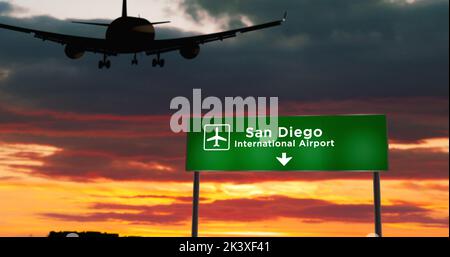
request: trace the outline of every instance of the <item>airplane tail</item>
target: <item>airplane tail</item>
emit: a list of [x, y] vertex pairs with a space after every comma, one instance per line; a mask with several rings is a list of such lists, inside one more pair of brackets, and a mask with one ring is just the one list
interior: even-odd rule
[[128, 16], [127, 13], [127, 0], [123, 0], [122, 15], [122, 17], [126, 17]]
[[[127, 0], [123, 0], [122, 15], [122, 17], [128, 17], [127, 10]], [[150, 23], [153, 25], [158, 25], [170, 23], [170, 21], [163, 21], [161, 22], [156, 22]], [[102, 25], [100, 24], [94, 24], [90, 23], [90, 25]], [[85, 23], [83, 24], [87, 24], [89, 23]]]

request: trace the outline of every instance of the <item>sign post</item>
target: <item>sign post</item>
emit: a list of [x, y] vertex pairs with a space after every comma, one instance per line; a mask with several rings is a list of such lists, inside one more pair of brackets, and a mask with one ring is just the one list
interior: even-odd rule
[[[388, 171], [388, 147], [387, 124], [385, 115], [336, 115], [334, 116], [306, 116], [278, 117], [278, 123], [274, 126], [267, 126], [263, 121], [260, 125], [259, 119], [266, 120], [266, 117], [260, 117], [255, 120], [250, 118], [227, 118], [212, 120], [192, 119], [191, 123], [200, 122], [201, 131], [188, 132], [187, 145], [186, 171], [194, 171], [194, 180], [192, 236], [198, 237], [199, 172], [216, 171], [251, 171], [255, 172], [272, 171], [295, 171], [299, 172], [334, 171], [373, 172], [375, 218], [375, 233], [382, 237], [381, 220], [380, 171]], [[239, 119], [243, 123], [237, 124]]]
[[373, 187], [374, 199], [375, 219], [375, 232], [376, 236], [381, 237], [382, 237], [382, 229], [381, 208], [381, 193], [380, 180], [380, 176], [379, 172], [374, 172], [373, 175]]
[[193, 206], [192, 225], [192, 237], [198, 237], [198, 229], [199, 209], [199, 205], [200, 185], [200, 172], [194, 172], [193, 194]]

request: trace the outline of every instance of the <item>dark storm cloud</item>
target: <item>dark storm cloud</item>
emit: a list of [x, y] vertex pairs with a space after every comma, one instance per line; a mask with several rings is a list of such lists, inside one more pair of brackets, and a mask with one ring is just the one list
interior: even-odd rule
[[[228, 15], [235, 17], [246, 15], [259, 22], [273, 16], [276, 11], [288, 10], [290, 14], [288, 21], [283, 29], [270, 32], [274, 45], [283, 41], [299, 41], [291, 47], [291, 58], [283, 56], [284, 64], [279, 62], [280, 48], [276, 55], [273, 48], [269, 48], [265, 56], [269, 62], [289, 71], [284, 74], [283, 85], [277, 85], [277, 90], [282, 91], [297, 86], [299, 94], [318, 94], [328, 97], [334, 97], [394, 95], [416, 95], [419, 91], [423, 95], [448, 94], [448, 1], [426, 1], [412, 5], [400, 5], [381, 0], [372, 0], [364, 1], [354, 0], [336, 1], [332, 0], [312, 1], [305, 0], [295, 1], [282, 0], [278, 1], [265, 0], [225, 1], [186, 0], [187, 9], [194, 14], [200, 7], [208, 10], [213, 16]], [[266, 41], [265, 46], [271, 41]]]
[[[231, 15], [235, 25], [240, 14], [248, 15], [254, 22], [262, 22], [279, 17], [286, 8], [290, 12], [289, 21], [282, 27], [240, 36], [222, 43], [214, 43], [204, 47], [199, 58], [191, 62], [184, 60], [176, 53], [164, 55], [169, 65], [164, 69], [151, 69], [150, 58], [141, 58], [142, 67], [130, 67], [131, 56], [113, 58], [113, 69], [109, 71], [96, 71], [96, 63], [99, 57], [91, 54], [78, 61], [66, 60], [61, 46], [36, 40], [29, 36], [7, 31], [0, 31], [0, 68], [12, 69], [8, 79], [1, 82], [0, 95], [15, 103], [70, 111], [132, 114], [141, 113], [167, 113], [170, 99], [179, 95], [190, 96], [193, 88], [204, 88], [204, 95], [230, 96], [241, 95], [280, 96], [282, 101], [297, 101], [327, 99], [350, 99], [372, 97], [442, 96], [448, 94], [448, 1], [434, 1], [410, 5], [398, 5], [379, 0], [361, 1], [352, 0], [340, 1], [185, 1], [188, 12], [205, 8], [214, 16]], [[102, 37], [104, 31], [96, 27], [76, 25], [49, 17], [36, 17], [24, 20], [2, 17], [0, 22], [66, 33]], [[161, 28], [161, 37], [171, 37], [181, 35], [179, 30]]]
[[[202, 219], [212, 221], [224, 221], [247, 222], [270, 220], [280, 218], [294, 218], [309, 222], [319, 223], [326, 222], [349, 222], [368, 223], [373, 222], [373, 205], [367, 204], [338, 204], [327, 201], [315, 199], [299, 199], [280, 196], [272, 196], [253, 199], [241, 199], [219, 200], [209, 203], [202, 203]], [[84, 215], [71, 215], [55, 213], [47, 213], [41, 214], [43, 217], [68, 221], [85, 222], [97, 222], [113, 220], [119, 220], [124, 222], [150, 224], [179, 223], [185, 222], [190, 218], [192, 207], [190, 203], [177, 203], [166, 205], [149, 206], [101, 203], [97, 203], [91, 207], [95, 212]], [[448, 218], [434, 218], [430, 216], [431, 210], [409, 203], [401, 203], [394, 205], [383, 205], [383, 221], [387, 223], [421, 223], [425, 226], [448, 227]]]
[[13, 8], [11, 4], [6, 2], [0, 2], [0, 15], [5, 14], [7, 14], [13, 10]]

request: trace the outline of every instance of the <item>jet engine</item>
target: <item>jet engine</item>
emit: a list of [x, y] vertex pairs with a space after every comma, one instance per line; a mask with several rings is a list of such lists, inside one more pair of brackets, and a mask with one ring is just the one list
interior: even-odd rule
[[68, 58], [73, 59], [79, 59], [84, 56], [85, 50], [79, 47], [73, 45], [68, 44], [65, 48], [65, 53]]
[[193, 59], [197, 57], [200, 53], [200, 46], [197, 44], [193, 45], [188, 45], [181, 48], [180, 51], [181, 56], [185, 58], [186, 59]]

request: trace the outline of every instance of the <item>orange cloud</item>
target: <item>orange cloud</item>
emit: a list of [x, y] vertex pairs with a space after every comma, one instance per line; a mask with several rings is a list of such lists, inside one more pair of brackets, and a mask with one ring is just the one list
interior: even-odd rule
[[[368, 223], [373, 222], [373, 205], [367, 204], [337, 204], [323, 200], [311, 199], [298, 199], [281, 196], [273, 196], [250, 199], [242, 199], [220, 200], [202, 204], [202, 220], [207, 221], [251, 222], [273, 220], [280, 218], [297, 218], [309, 223], [339, 222], [360, 223]], [[91, 208], [96, 211], [102, 211], [80, 215], [56, 213], [43, 213], [42, 215], [49, 218], [71, 221], [83, 222], [122, 221], [133, 223], [181, 223], [189, 220], [191, 213], [191, 203], [177, 203], [166, 205], [149, 206], [101, 203], [96, 203]], [[383, 205], [383, 219], [385, 223], [417, 223], [427, 226], [448, 227], [448, 217], [442, 218], [436, 218], [429, 216], [432, 211], [410, 203], [398, 203], [394, 205]]]
[[425, 139], [418, 142], [407, 143], [401, 142], [395, 142], [395, 141], [389, 144], [390, 149], [397, 150], [411, 150], [427, 149], [433, 151], [441, 152], [445, 153], [449, 153], [449, 138], [433, 138], [431, 139]]

